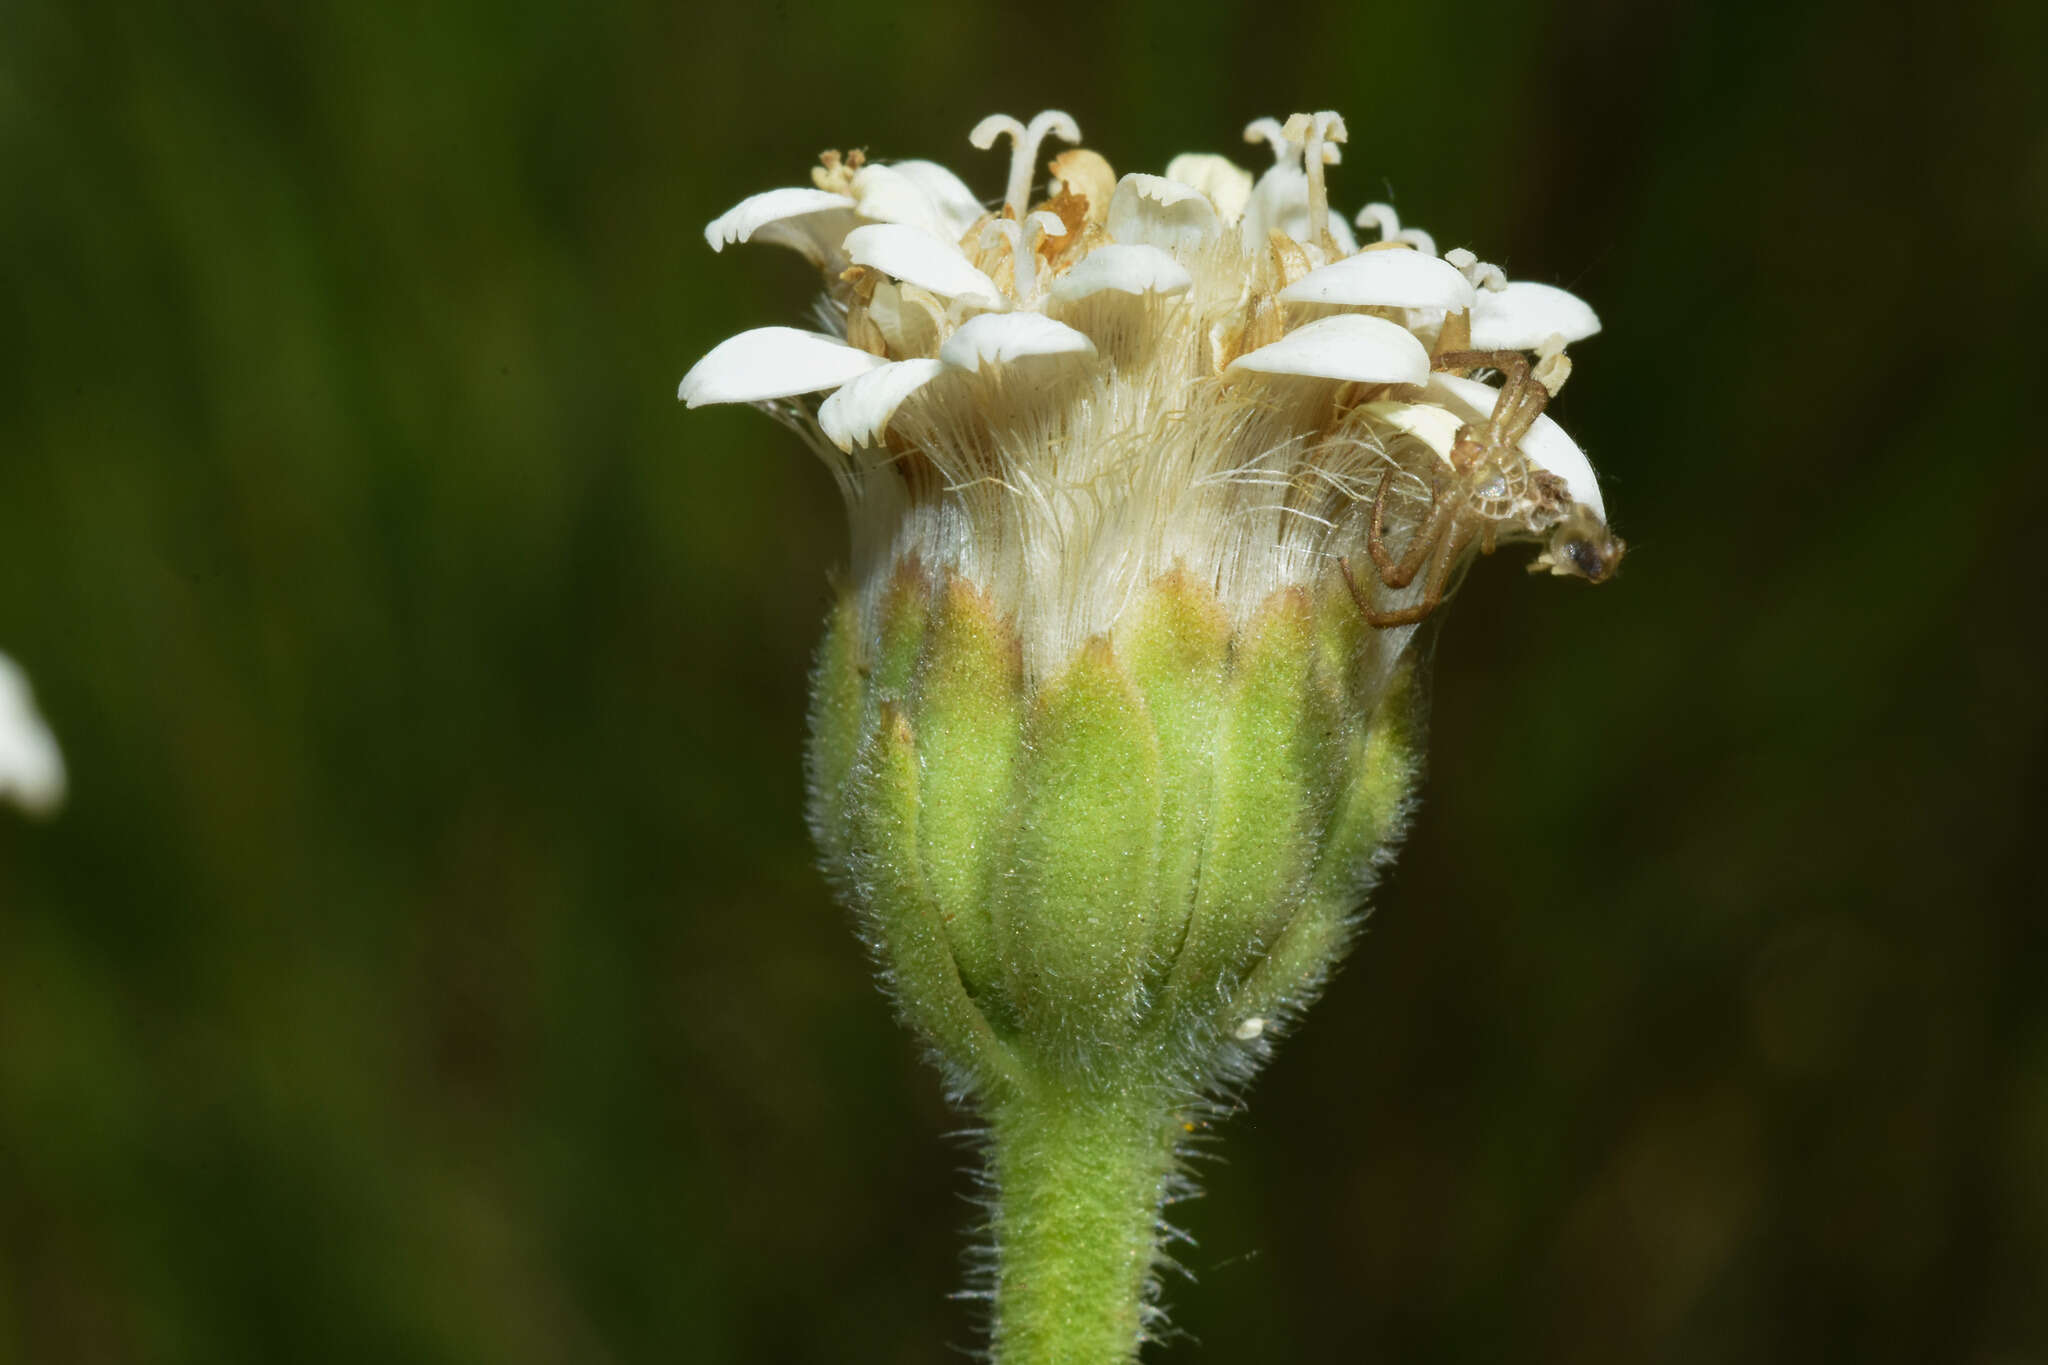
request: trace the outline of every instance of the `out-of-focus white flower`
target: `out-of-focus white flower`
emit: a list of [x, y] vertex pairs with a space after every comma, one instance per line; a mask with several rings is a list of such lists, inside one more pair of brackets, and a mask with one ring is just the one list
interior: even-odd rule
[[[788, 245], [824, 269], [826, 333], [770, 326], [718, 345], [680, 383], [685, 403], [758, 403], [809, 435], [848, 497], [856, 584], [870, 605], [905, 559], [959, 572], [1014, 615], [1028, 676], [1037, 676], [1093, 637], [1115, 635], [1127, 604], [1175, 568], [1210, 586], [1239, 622], [1271, 593], [1370, 555], [1383, 570], [1352, 588], [1394, 655], [1468, 555], [1511, 539], [1547, 542], [1543, 565], [1599, 580], [1619, 554], [1589, 462], [1541, 408], [1571, 372], [1562, 348], [1600, 329], [1591, 308], [1561, 288], [1508, 279], [1464, 249], [1437, 256], [1434, 240], [1377, 203], [1357, 218], [1381, 237], [1361, 250], [1325, 185], [1348, 131], [1334, 112], [1253, 121], [1245, 139], [1271, 147], [1275, 161], [1258, 176], [1215, 154], [1182, 154], [1160, 174], [1116, 174], [1099, 154], [1076, 146], [1051, 159], [1047, 198], [1032, 202], [1034, 172], [1047, 139], [1079, 142], [1073, 119], [1051, 110], [1028, 122], [993, 115], [972, 131], [978, 149], [1010, 139], [1003, 200], [986, 210], [953, 174], [929, 162], [883, 164], [827, 153], [808, 186], [751, 196], [706, 228], [713, 248], [748, 239]], [[1467, 376], [1498, 373], [1499, 389]]]
[[51, 815], [62, 803], [66, 789], [66, 770], [54, 735], [36, 708], [26, 674], [4, 654], [0, 654], [0, 800], [11, 801], [32, 815]]

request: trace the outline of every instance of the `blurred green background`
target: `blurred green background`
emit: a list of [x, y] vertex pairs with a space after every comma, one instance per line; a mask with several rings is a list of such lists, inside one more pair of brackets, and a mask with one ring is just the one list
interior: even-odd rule
[[2048, 1361], [2048, 936], [2040, 893], [2044, 680], [2039, 326], [2048, 209], [2043, 6], [1951, 4], [1906, 24], [1859, 4], [1101, 6], [541, 4], [27, 4], [0, 15], [0, 646], [27, 666], [72, 761], [73, 804], [42, 827], [0, 812], [0, 1357], [31, 1362], [947, 1362], [977, 1334], [957, 1288], [972, 1155], [816, 875], [798, 813], [803, 672], [844, 532], [830, 482], [785, 432], [747, 410], [681, 411], [675, 381], [722, 336], [801, 315], [812, 279], [786, 252], [705, 249], [701, 224], [836, 145], [944, 159], [993, 196], [1003, 168], [965, 144], [981, 114], [1066, 107], [1121, 171], [1238, 143], [1248, 118], [1332, 106], [1350, 117], [1340, 202], [1391, 198], [1413, 224], [1594, 301], [1606, 321], [1559, 408], [1599, 464], [1633, 559], [1607, 589], [1525, 579], [1507, 554], [1475, 571], [1440, 641], [1428, 804], [1354, 960], [1222, 1136], [1173, 1297], [1186, 1361]]

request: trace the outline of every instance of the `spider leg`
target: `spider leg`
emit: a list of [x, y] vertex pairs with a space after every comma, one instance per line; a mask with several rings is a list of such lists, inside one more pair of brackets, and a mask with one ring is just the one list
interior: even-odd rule
[[1432, 487], [1431, 510], [1412, 536], [1404, 554], [1397, 561], [1386, 548], [1383, 537], [1383, 516], [1385, 495], [1394, 471], [1390, 469], [1383, 479], [1376, 499], [1367, 547], [1383, 582], [1389, 588], [1397, 590], [1407, 587], [1424, 567], [1432, 550], [1442, 533], [1444, 521], [1458, 510], [1464, 499], [1456, 494], [1446, 499], [1440, 485]]
[[1442, 536], [1432, 560], [1423, 596], [1415, 605], [1420, 612], [1416, 619], [1421, 620], [1441, 604], [1451, 574], [1464, 548], [1470, 541], [1472, 533], [1470, 526], [1461, 523]]
[[1534, 378], [1526, 355], [1518, 351], [1469, 351], [1445, 352], [1432, 360], [1435, 369], [1456, 370], [1484, 367], [1497, 370], [1503, 375], [1503, 385], [1487, 423], [1485, 443], [1491, 449], [1508, 449], [1516, 446], [1541, 414], [1551, 395], [1546, 387]]
[[[1498, 437], [1503, 448], [1516, 446], [1541, 416], [1551, 397], [1549, 389], [1527, 372], [1526, 365], [1520, 373], [1509, 377], [1508, 384], [1514, 389], [1515, 401], [1511, 410], [1502, 415]], [[1503, 400], [1497, 407], [1508, 407], [1505, 391]]]
[[[1452, 573], [1464, 548], [1471, 542], [1475, 530], [1470, 521], [1457, 515], [1463, 509], [1456, 504], [1448, 504], [1451, 522], [1429, 541], [1428, 572], [1422, 597], [1416, 602], [1402, 608], [1382, 609], [1375, 607], [1357, 582], [1347, 557], [1339, 557], [1339, 568], [1355, 604], [1368, 624], [1377, 629], [1416, 624], [1427, 618], [1441, 603]], [[1400, 584], [1388, 582], [1388, 587], [1399, 588], [1413, 580], [1416, 573], [1412, 572]]]
[[1432, 359], [1432, 368], [1436, 370], [1465, 370], [1477, 368], [1492, 368], [1508, 376], [1518, 370], [1525, 374], [1529, 369], [1527, 358], [1523, 352], [1512, 350], [1461, 350], [1441, 353]]
[[1385, 611], [1375, 608], [1358, 583], [1350, 566], [1349, 556], [1339, 557], [1338, 566], [1354, 603], [1369, 626], [1378, 629], [1417, 623], [1429, 613], [1426, 608], [1419, 611], [1414, 607]]

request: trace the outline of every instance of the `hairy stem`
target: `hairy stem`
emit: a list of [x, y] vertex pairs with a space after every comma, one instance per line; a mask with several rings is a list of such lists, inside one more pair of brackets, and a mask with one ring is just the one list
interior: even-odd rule
[[1155, 1308], [1162, 1202], [1176, 1169], [1175, 1142], [1183, 1131], [1171, 1101], [1141, 1087], [1115, 1089], [1041, 1082], [996, 1103], [991, 1109], [991, 1167], [998, 1188], [994, 1224], [998, 1256], [993, 1343], [995, 1365], [1118, 1365], [1135, 1360]]

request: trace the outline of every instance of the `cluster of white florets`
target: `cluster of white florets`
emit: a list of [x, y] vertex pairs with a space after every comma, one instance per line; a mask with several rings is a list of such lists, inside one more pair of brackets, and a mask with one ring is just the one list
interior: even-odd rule
[[[1606, 530], [1600, 490], [1584, 454], [1540, 409], [1570, 371], [1562, 348], [1599, 330], [1591, 308], [1561, 288], [1515, 281], [1461, 249], [1439, 256], [1433, 240], [1374, 203], [1354, 220], [1379, 236], [1364, 248], [1327, 202], [1325, 174], [1346, 134], [1333, 113], [1254, 121], [1245, 138], [1272, 146], [1275, 162], [1258, 177], [1218, 155], [1180, 155], [1161, 174], [1116, 175], [1101, 155], [1076, 147], [1050, 160], [1045, 197], [1033, 201], [1034, 170], [1046, 136], [1079, 142], [1073, 119], [1050, 111], [1026, 124], [994, 115], [972, 131], [976, 148], [1012, 140], [1007, 192], [991, 209], [941, 165], [825, 154], [810, 186], [757, 193], [707, 226], [710, 245], [766, 240], [798, 250], [824, 271], [823, 332], [765, 326], [717, 345], [681, 381], [684, 402], [760, 404], [802, 432], [835, 474], [849, 503], [855, 581], [876, 592], [905, 557], [961, 573], [1013, 610], [1030, 674], [1042, 675], [1090, 637], [1114, 633], [1125, 608], [1147, 584], [1178, 567], [1209, 583], [1230, 610], [1248, 614], [1275, 589], [1319, 578], [1367, 551], [1390, 563], [1409, 541], [1449, 534], [1445, 482], [1470, 473], [1489, 429], [1488, 485], [1461, 491], [1457, 510], [1485, 534], [1464, 533], [1455, 548], [1553, 536], [1560, 525]], [[1423, 572], [1360, 577], [1372, 605], [1393, 619], [1433, 587]], [[1452, 360], [1479, 352], [1526, 355], [1528, 376], [1513, 395], [1470, 375], [1504, 366]], [[1579, 573], [1566, 557], [1542, 562]]]

